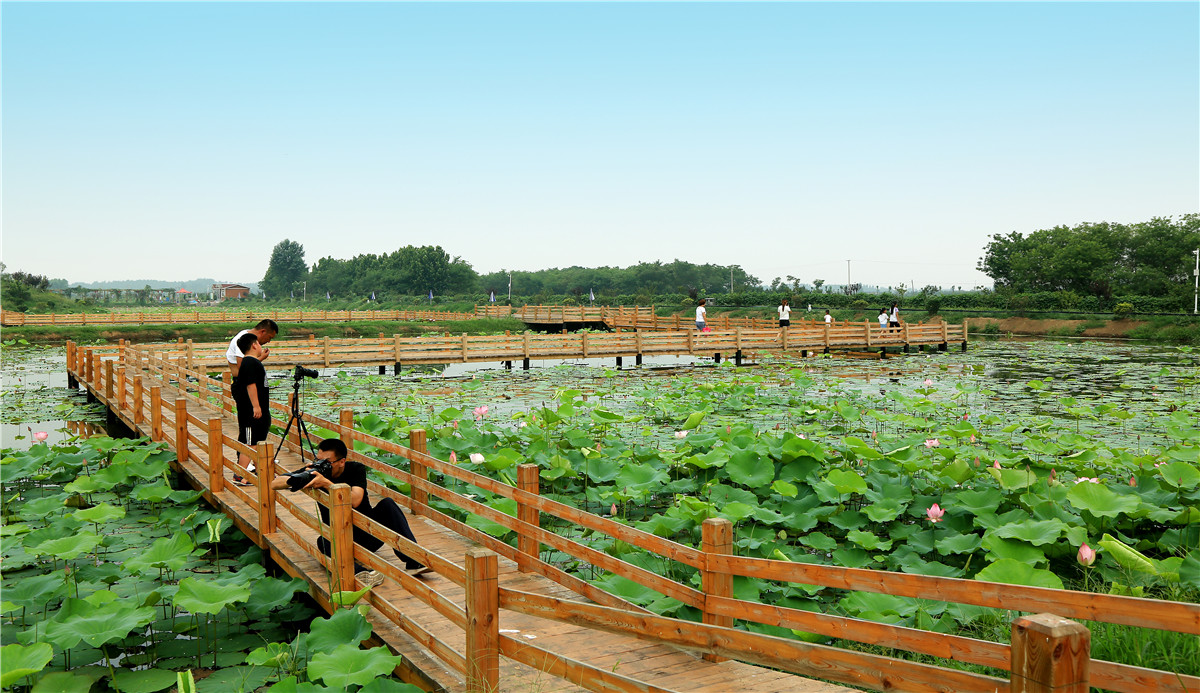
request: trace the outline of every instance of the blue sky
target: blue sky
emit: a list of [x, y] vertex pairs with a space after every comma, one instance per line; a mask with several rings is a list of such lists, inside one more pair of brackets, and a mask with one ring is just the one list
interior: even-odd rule
[[388, 252], [404, 245], [437, 244], [481, 270], [632, 264], [652, 260], [737, 263], [766, 282], [779, 275], [844, 283], [849, 259], [852, 280], [870, 284], [990, 285], [974, 268], [990, 235], [1096, 221], [1133, 222], [1200, 211], [1200, 3], [127, 3], [2, 3], [3, 137], [3, 260], [9, 268], [82, 281], [146, 278], [258, 281], [274, 245], [286, 237], [304, 244], [308, 260]]

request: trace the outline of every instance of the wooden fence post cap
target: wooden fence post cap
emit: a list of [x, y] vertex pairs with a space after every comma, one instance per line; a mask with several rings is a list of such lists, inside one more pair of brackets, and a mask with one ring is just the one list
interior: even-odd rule
[[1053, 638], [1065, 637], [1081, 633], [1089, 633], [1088, 629], [1080, 623], [1050, 613], [1043, 613], [1019, 617], [1013, 621], [1012, 627]]
[[732, 522], [725, 518], [708, 518], [703, 521], [702, 526], [708, 526], [714, 528], [727, 526], [732, 527]]
[[494, 557], [498, 555], [493, 551], [489, 549], [481, 547], [477, 547], [470, 549], [466, 552], [466, 556], [470, 559], [486, 559], [490, 557]]

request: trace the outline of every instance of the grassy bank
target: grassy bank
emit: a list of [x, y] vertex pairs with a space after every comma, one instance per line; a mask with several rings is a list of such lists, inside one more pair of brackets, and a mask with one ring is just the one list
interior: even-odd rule
[[[225, 342], [240, 329], [252, 326], [249, 322], [245, 326], [233, 324], [93, 326], [25, 326], [3, 328], [3, 341], [23, 339], [31, 343], [58, 344], [70, 340], [83, 343], [108, 343], [123, 339], [137, 343], [149, 343], [191, 339], [195, 342]], [[342, 338], [386, 335], [417, 336], [436, 331], [456, 333], [483, 334], [525, 330], [524, 323], [511, 319], [477, 319], [479, 320], [414, 322], [379, 321], [282, 323], [279, 340], [305, 338], [309, 336]]]

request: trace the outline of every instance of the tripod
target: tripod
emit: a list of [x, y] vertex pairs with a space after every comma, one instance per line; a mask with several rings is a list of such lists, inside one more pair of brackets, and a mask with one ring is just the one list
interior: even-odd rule
[[305, 468], [304, 443], [308, 444], [312, 460], [316, 462], [317, 454], [302, 416], [300, 404], [300, 386], [304, 375], [300, 373], [298, 367], [294, 377], [289, 419], [281, 436], [281, 443], [276, 449], [272, 461], [276, 461], [287, 440], [293, 423], [297, 424], [297, 431], [300, 439], [299, 450], [301, 461], [300, 469]]

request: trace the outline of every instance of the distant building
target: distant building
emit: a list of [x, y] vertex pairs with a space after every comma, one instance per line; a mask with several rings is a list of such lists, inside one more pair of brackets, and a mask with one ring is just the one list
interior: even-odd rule
[[213, 296], [216, 301], [222, 301], [228, 299], [246, 298], [249, 294], [249, 288], [245, 286], [237, 284], [213, 284], [211, 289]]

